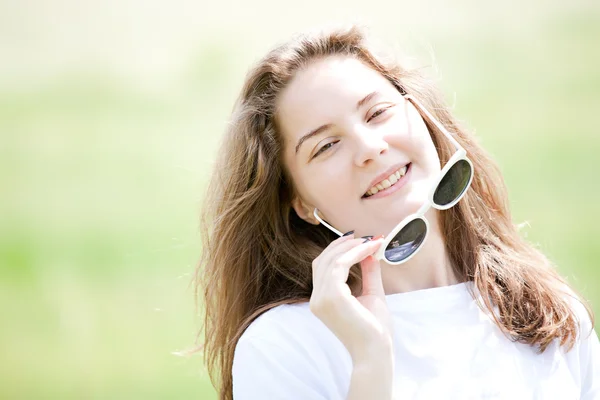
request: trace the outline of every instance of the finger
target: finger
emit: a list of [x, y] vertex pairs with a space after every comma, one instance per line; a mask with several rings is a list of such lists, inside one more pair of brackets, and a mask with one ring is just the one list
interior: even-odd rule
[[331, 242], [325, 247], [321, 253], [318, 258], [320, 261], [324, 260], [333, 249], [335, 249], [342, 244], [352, 240], [353, 238], [354, 240], [354, 234], [352, 230], [350, 234], [343, 236], [341, 236], [337, 238]]
[[372, 255], [366, 258], [362, 261], [360, 263], [362, 275], [362, 295], [374, 295], [383, 297], [385, 294], [382, 281], [380, 262]]
[[326, 247], [320, 256], [323, 265], [328, 265], [332, 263], [334, 259], [337, 259], [340, 255], [361, 244], [364, 242], [364, 238], [354, 238], [351, 234], [349, 239], [339, 242], [336, 241], [340, 239], [338, 239], [330, 244], [327, 248]]
[[357, 239], [349, 240], [339, 244], [339, 245], [330, 249], [326, 249], [319, 257], [319, 263], [313, 263], [313, 267], [312, 271], [313, 281], [327, 281], [332, 277], [337, 282], [345, 283], [347, 279], [351, 265], [341, 268], [337, 268], [336, 261], [338, 258], [354, 248], [363, 244], [364, 240], [362, 237]]
[[330, 244], [331, 245], [335, 243], [340, 243], [348, 240], [354, 238], [354, 231], [350, 231], [332, 241]]
[[363, 260], [368, 256], [376, 252], [381, 245], [384, 239], [378, 239], [376, 240], [372, 240], [365, 243], [362, 243], [352, 248], [347, 251], [337, 259], [336, 263], [339, 265], [350, 265], [350, 266]]
[[344, 283], [347, 281], [351, 267], [355, 264], [360, 262], [377, 251], [383, 240], [379, 239], [366, 242], [365, 243], [361, 242], [360, 244], [344, 253], [338, 258], [335, 261], [332, 268], [328, 271], [331, 275], [332, 280], [339, 283]]
[[340, 257], [347, 257], [346, 253], [351, 252], [355, 248], [366, 245], [372, 246], [372, 243], [376, 242], [380, 243], [383, 236], [378, 237], [376, 240], [365, 242], [364, 237], [355, 239], [351, 234], [352, 240], [346, 240], [339, 242], [339, 238], [332, 242], [320, 255], [318, 263], [313, 263], [312, 273], [313, 277], [313, 281], [327, 279], [326, 275], [333, 277], [335, 281], [346, 282], [350, 269], [353, 265], [369, 255], [369, 253], [364, 254], [358, 261], [351, 262], [352, 255], [349, 261], [339, 261], [342, 268], [336, 268], [336, 266]]

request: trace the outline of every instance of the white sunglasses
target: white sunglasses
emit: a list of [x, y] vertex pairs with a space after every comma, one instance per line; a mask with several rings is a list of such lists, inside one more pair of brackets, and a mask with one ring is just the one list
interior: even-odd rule
[[[464, 195], [472, 182], [474, 169], [472, 163], [468, 158], [464, 149], [451, 135], [416, 99], [409, 95], [403, 94], [404, 98], [412, 102], [418, 110], [428, 118], [450, 141], [457, 149], [456, 153], [452, 156], [440, 172], [436, 182], [430, 191], [427, 201], [417, 212], [406, 217], [386, 236], [384, 241], [374, 256], [378, 260], [385, 260], [388, 264], [397, 265], [404, 263], [414, 256], [422, 246], [429, 234], [429, 224], [424, 214], [432, 207], [442, 211], [454, 206]], [[315, 208], [313, 214], [321, 223], [339, 236], [344, 235], [319, 217], [317, 208]]]

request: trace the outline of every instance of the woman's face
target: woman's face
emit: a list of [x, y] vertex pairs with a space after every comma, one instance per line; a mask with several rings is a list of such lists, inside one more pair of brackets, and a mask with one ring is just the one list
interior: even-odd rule
[[[355, 236], [387, 234], [404, 218], [415, 211], [427, 200], [427, 196], [440, 170], [440, 161], [424, 121], [412, 103], [404, 99], [392, 84], [380, 74], [355, 58], [334, 56], [314, 61], [305, 68], [299, 71], [279, 96], [277, 104], [277, 122], [284, 140], [284, 163], [292, 178], [298, 194], [292, 205], [300, 217], [311, 223], [318, 223], [311, 214], [315, 206], [327, 222], [343, 232], [355, 229]], [[402, 173], [402, 168], [408, 165], [407, 173], [395, 183], [393, 177], [384, 182], [382, 187], [392, 184], [389, 188], [369, 196], [372, 183], [382, 181], [397, 171], [396, 177]]]

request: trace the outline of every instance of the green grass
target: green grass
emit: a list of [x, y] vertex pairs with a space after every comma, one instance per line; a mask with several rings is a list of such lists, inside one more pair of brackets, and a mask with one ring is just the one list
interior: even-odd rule
[[[0, 209], [0, 299], [3, 321], [0, 331], [0, 397], [8, 399], [216, 398], [198, 357], [178, 357], [171, 353], [191, 347], [199, 321], [194, 312], [190, 276], [200, 251], [197, 230], [198, 206], [219, 139], [244, 72], [271, 42], [262, 27], [262, 41], [242, 50], [232, 39], [206, 40], [186, 67], [167, 87], [155, 92], [145, 91], [107, 72], [68, 69], [30, 85], [0, 86]], [[524, 233], [557, 263], [562, 273], [590, 299], [597, 313], [600, 309], [598, 258], [600, 185], [594, 168], [600, 146], [596, 118], [600, 109], [600, 53], [596, 48], [600, 30], [600, 12], [581, 7], [559, 12], [542, 9], [516, 20], [521, 30], [515, 33], [509, 22], [497, 21], [493, 24], [446, 25], [421, 31], [433, 46], [442, 78], [440, 83], [451, 103], [456, 92], [456, 114], [474, 129], [503, 170], [509, 190], [515, 222], [530, 221]], [[389, 28], [401, 37], [402, 27]], [[257, 27], [247, 21], [249, 32]]]

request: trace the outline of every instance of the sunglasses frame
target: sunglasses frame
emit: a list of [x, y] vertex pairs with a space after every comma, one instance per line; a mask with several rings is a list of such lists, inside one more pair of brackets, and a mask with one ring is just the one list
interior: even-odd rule
[[[405, 217], [385, 238], [383, 243], [374, 255], [377, 260], [383, 260], [389, 264], [394, 265], [398, 265], [406, 262], [419, 252], [426, 240], [429, 234], [429, 223], [424, 214], [432, 207], [439, 210], [445, 210], [450, 208], [457, 204], [467, 191], [472, 182], [474, 174], [473, 164], [466, 155], [466, 151], [452, 136], [438, 120], [432, 116], [420, 102], [410, 95], [403, 93], [402, 95], [406, 100], [411, 101], [416, 108], [447, 137], [457, 150], [441, 170], [435, 183], [430, 191], [426, 203], [421, 206], [418, 211]], [[425, 235], [418, 248], [412, 252], [409, 256], [399, 261], [390, 261], [385, 256], [385, 250], [394, 237], [399, 232], [411, 222], [420, 218], [424, 223], [426, 228]], [[461, 194], [450, 203], [443, 205], [439, 205], [434, 202], [434, 195], [444, 177], [453, 166], [462, 160], [466, 161], [472, 170], [467, 184]], [[322, 224], [340, 236], [344, 235], [317, 215], [319, 210], [315, 207], [313, 214]]]

